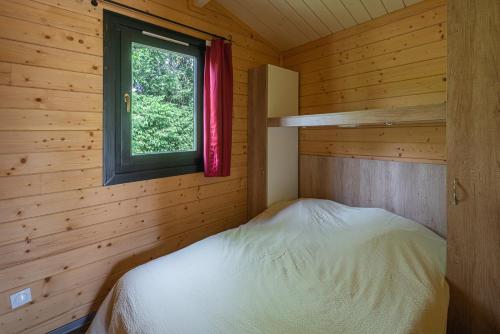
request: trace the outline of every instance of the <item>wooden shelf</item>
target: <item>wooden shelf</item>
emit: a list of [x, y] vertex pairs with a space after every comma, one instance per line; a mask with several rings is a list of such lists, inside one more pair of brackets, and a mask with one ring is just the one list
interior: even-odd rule
[[446, 121], [446, 103], [441, 104], [437, 104], [395, 108], [385, 109], [374, 109], [357, 111], [306, 115], [268, 118], [267, 123], [267, 127], [297, 127], [320, 126], [336, 126], [353, 127], [367, 125], [375, 125], [379, 124], [386, 125], [410, 123], [440, 123]]

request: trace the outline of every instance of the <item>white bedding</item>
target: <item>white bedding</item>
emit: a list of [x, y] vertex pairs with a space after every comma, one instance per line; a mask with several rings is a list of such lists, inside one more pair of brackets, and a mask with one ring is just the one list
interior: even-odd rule
[[381, 209], [353, 208], [330, 201], [305, 199], [293, 203], [281, 211], [274, 207], [243, 226], [210, 237], [181, 250], [135, 268], [122, 277], [109, 294], [100, 308], [88, 332], [93, 334], [118, 333], [176, 334], [257, 333], [287, 334], [324, 333], [445, 333], [448, 301], [448, 287], [444, 278], [446, 245], [444, 240], [420, 225]]

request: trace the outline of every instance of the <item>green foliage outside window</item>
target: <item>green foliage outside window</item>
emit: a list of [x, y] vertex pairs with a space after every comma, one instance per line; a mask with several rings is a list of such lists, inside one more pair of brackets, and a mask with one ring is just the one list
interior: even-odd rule
[[189, 151], [195, 150], [194, 119], [194, 81], [195, 59], [190, 56], [176, 53], [132, 42], [132, 155], [151, 153]]

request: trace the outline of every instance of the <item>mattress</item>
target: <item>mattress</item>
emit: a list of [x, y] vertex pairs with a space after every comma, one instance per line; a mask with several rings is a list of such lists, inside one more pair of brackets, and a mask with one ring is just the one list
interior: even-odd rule
[[449, 292], [444, 276], [445, 270], [446, 244], [444, 240], [421, 225], [381, 209], [348, 207], [328, 200], [302, 199], [297, 201], [272, 207], [245, 225], [212, 236], [183, 249], [139, 266], [123, 276], [112, 289], [99, 309], [88, 333], [94, 334], [117, 333], [177, 334], [206, 333], [248, 334], [363, 333], [445, 333]]

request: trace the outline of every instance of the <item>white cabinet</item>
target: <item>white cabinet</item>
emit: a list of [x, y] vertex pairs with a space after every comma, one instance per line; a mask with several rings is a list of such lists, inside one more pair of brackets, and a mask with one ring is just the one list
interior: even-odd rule
[[248, 213], [251, 218], [263, 211], [269, 206], [280, 201], [296, 199], [298, 195], [298, 128], [267, 128], [267, 117], [277, 117], [298, 115], [298, 73], [290, 70], [271, 65], [264, 65], [249, 71], [248, 140]]

